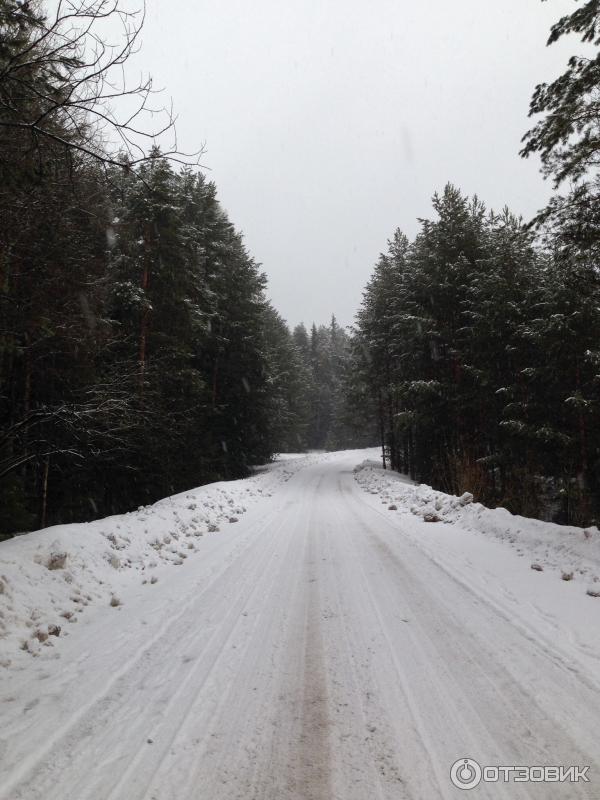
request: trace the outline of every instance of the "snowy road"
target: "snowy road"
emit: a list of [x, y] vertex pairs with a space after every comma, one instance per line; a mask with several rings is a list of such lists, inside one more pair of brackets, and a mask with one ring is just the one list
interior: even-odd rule
[[[573, 660], [547, 637], [537, 637], [517, 613], [510, 614], [486, 592], [432, 555], [414, 536], [402, 536], [402, 523], [360, 489], [353, 476], [356, 454], [336, 454], [307, 466], [225, 532], [203, 539], [200, 554], [151, 588], [138, 588], [119, 609], [93, 614], [86, 627], [62, 642], [61, 659], [33, 662], [31, 669], [15, 673], [4, 686], [0, 797], [4, 800], [360, 800], [419, 798], [600, 798], [600, 674]], [[590, 765], [590, 784], [483, 783], [470, 793], [452, 787], [449, 767], [460, 757], [472, 757], [486, 765]]]

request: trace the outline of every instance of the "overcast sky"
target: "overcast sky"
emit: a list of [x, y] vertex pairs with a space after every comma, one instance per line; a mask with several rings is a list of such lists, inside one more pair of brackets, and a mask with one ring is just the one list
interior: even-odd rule
[[573, 0], [451, 0], [214, 0], [148, 0], [142, 51], [136, 60], [172, 98], [178, 115], [179, 146], [190, 150], [205, 142], [204, 161], [234, 224], [243, 231], [248, 248], [269, 277], [269, 297], [290, 324], [328, 321], [332, 311], [343, 325], [351, 323], [376, 258], [397, 226], [412, 237], [418, 228], [417, 217], [430, 216], [430, 195], [450, 181], [497, 209], [505, 205], [528, 218], [545, 202], [551, 188], [539, 175], [537, 162], [519, 159], [519, 139], [528, 127], [528, 103], [535, 84], [558, 75], [570, 54], [580, 50], [577, 40], [545, 48], [551, 23], [574, 8]]

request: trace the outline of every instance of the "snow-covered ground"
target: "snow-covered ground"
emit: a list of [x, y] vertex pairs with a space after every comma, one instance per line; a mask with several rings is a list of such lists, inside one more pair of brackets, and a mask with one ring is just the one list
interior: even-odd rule
[[472, 794], [482, 798], [598, 798], [600, 794], [600, 596], [600, 537], [596, 529], [580, 530], [531, 521], [420, 487], [375, 466], [373, 450], [285, 458], [247, 480], [202, 487], [128, 514], [83, 525], [59, 526], [0, 543], [1, 686], [0, 691], [0, 796], [1, 800], [171, 800], [255, 798], [259, 800], [387, 800], [453, 798], [462, 793], [450, 783], [450, 765], [460, 757], [476, 758], [482, 765], [590, 765], [589, 784], [482, 783]]
[[447, 495], [423, 484], [419, 485], [396, 473], [386, 471], [371, 457], [358, 464], [354, 470], [356, 481], [367, 494], [367, 502], [405, 537], [415, 544], [446, 572], [490, 602], [533, 636], [542, 637], [569, 660], [583, 662], [587, 671], [600, 679], [600, 533], [597, 527], [583, 528], [559, 525], [514, 515], [503, 508], [490, 509], [473, 501], [469, 494], [458, 497]]
[[600, 591], [600, 532], [596, 526], [585, 528], [559, 525], [514, 515], [503, 508], [489, 509], [479, 503], [474, 503], [472, 495], [467, 493], [461, 497], [455, 497], [433, 490], [430, 486], [415, 484], [404, 476], [382, 469], [377, 461], [367, 459], [355, 468], [357, 481], [365, 491], [378, 497], [388, 509], [405, 515], [409, 513], [427, 522], [443, 522], [502, 541], [513, 547], [518, 555], [530, 560], [530, 566], [539, 571], [549, 569], [564, 581], [576, 580], [578, 587], [593, 594]]
[[277, 488], [314, 457], [300, 454], [287, 454], [280, 461], [258, 469], [254, 476], [246, 480], [216, 483], [170, 497], [136, 511], [84, 524], [61, 525], [28, 534], [0, 543], [0, 667], [26, 668], [30, 660], [23, 653], [38, 655], [58, 644], [57, 638], [72, 635], [71, 624], [86, 620], [90, 607], [117, 608], [130, 587], [155, 585], [163, 575], [165, 566], [181, 566], [198, 552], [200, 537], [224, 532], [258, 501], [270, 497]]

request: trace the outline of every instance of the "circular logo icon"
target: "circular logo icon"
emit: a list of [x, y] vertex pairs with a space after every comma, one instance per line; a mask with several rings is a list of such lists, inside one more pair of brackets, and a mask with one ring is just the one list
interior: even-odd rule
[[482, 769], [478, 762], [470, 758], [461, 758], [454, 763], [451, 768], [450, 775], [453, 785], [458, 788], [466, 790], [474, 788], [479, 784], [482, 778]]

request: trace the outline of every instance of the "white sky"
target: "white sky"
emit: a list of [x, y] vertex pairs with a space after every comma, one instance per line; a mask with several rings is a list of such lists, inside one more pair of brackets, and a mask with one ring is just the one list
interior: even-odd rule
[[561, 72], [569, 55], [582, 49], [577, 39], [545, 48], [551, 23], [575, 7], [573, 0], [410, 0], [319, 0], [148, 0], [142, 51], [135, 59], [135, 67], [150, 71], [178, 112], [179, 147], [190, 150], [205, 142], [204, 161], [234, 224], [244, 232], [248, 248], [269, 276], [269, 296], [290, 324], [328, 321], [333, 311], [343, 325], [351, 323], [376, 258], [397, 226], [411, 236], [417, 231], [417, 217], [430, 215], [430, 195], [450, 180], [468, 194], [477, 193], [491, 208], [505, 205], [528, 218], [545, 202], [551, 188], [539, 175], [537, 162], [519, 159], [520, 136], [528, 129], [527, 108], [534, 85]]

